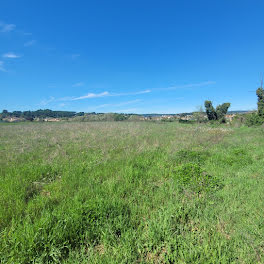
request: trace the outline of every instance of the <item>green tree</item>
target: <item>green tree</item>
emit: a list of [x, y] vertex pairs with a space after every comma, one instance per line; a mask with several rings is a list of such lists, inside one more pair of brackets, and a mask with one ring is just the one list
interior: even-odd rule
[[256, 94], [258, 98], [258, 114], [259, 116], [264, 118], [264, 91], [262, 87], [261, 87], [257, 89]]
[[12, 114], [12, 116], [17, 117], [21, 117], [22, 113], [21, 111], [13, 111]]
[[206, 115], [207, 113], [208, 120], [217, 120], [217, 115], [215, 110], [213, 106], [211, 101], [206, 100], [205, 103]]
[[216, 110], [213, 106], [211, 101], [206, 100], [205, 103], [206, 115], [207, 113], [208, 120], [219, 120], [221, 122], [225, 122], [225, 116], [227, 112], [229, 107], [230, 107], [230, 103], [224, 103], [220, 105], [219, 104], [216, 108]]
[[223, 123], [226, 121], [225, 118], [225, 114], [226, 116], [229, 106], [230, 108], [230, 103], [224, 103], [222, 104], [217, 106], [216, 108], [217, 120], [218, 120]]
[[2, 116], [1, 114], [2, 118], [5, 118], [9, 116], [9, 114], [8, 110], [3, 110], [2, 112]]

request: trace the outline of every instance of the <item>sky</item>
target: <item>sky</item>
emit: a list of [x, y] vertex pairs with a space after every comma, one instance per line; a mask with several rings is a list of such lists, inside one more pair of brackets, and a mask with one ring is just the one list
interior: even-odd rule
[[212, 100], [215, 105], [225, 102], [231, 102], [231, 110], [252, 110], [257, 108], [255, 90], [259, 87], [261, 74], [264, 70], [264, 1], [258, 0], [172, 0], [98, 0], [94, 1], [76, 0], [47, 0], [43, 1], [29, 0], [1, 0], [0, 7], [0, 110], [6, 109], [10, 111], [46, 109], [92, 112], [149, 113], [178, 113], [195, 111], [207, 100]]

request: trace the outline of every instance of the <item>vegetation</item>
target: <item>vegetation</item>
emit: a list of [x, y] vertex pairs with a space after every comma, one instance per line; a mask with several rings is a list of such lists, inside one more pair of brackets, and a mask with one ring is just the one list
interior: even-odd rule
[[139, 120], [139, 116], [134, 114], [128, 114], [110, 113], [92, 113], [90, 114], [84, 114], [84, 116], [77, 116], [69, 120], [70, 121], [77, 121], [86, 122], [103, 121], [122, 121], [129, 120], [127, 121]]
[[208, 120], [218, 120], [222, 123], [225, 123], [225, 116], [227, 113], [229, 106], [230, 108], [230, 103], [223, 103], [222, 105], [218, 105], [215, 110], [212, 104], [212, 102], [207, 100], [206, 102], [205, 100], [206, 115], [207, 113]]
[[263, 213], [264, 165], [264, 131], [262, 127], [252, 128], [247, 127], [233, 128], [222, 125], [215, 127], [209, 124], [187, 125], [174, 122], [111, 122], [40, 123], [27, 122], [12, 124], [4, 123], [0, 124], [0, 263], [176, 263], [264, 263], [264, 217]]
[[264, 118], [264, 91], [262, 87], [261, 87], [259, 88], [258, 88], [256, 92], [258, 99], [258, 115], [263, 118]]
[[255, 126], [262, 125], [264, 121], [262, 117], [255, 112], [247, 114], [246, 113], [245, 120], [245, 124], [248, 126]]
[[253, 113], [248, 114], [246, 115], [245, 124], [249, 126], [255, 126], [262, 125], [264, 122], [264, 91], [261, 84], [261, 87], [256, 90], [256, 94], [258, 98], [258, 102], [257, 103], [258, 107], [258, 111]]
[[83, 112], [79, 113], [67, 111], [54, 111], [47, 109], [43, 110], [39, 109], [41, 110], [33, 111], [18, 111], [8, 112], [8, 110], [3, 110], [1, 116], [1, 118], [14, 117], [20, 118], [24, 118], [27, 120], [32, 120], [35, 118], [45, 118], [50, 117], [54, 118], [71, 117], [78, 115], [82, 115], [84, 114]]
[[202, 123], [207, 122], [208, 118], [207, 120], [204, 110], [202, 106], [198, 106], [200, 107], [197, 107], [197, 111], [193, 112], [193, 119], [198, 123]]
[[18, 111], [8, 112], [7, 110], [3, 110], [1, 114], [0, 115], [0, 119], [11, 118], [21, 118], [23, 122], [23, 120], [27, 120], [32, 121], [34, 120], [41, 121], [46, 118], [51, 118], [68, 119], [66, 120], [73, 119], [69, 121], [122, 121], [127, 120], [132, 116], [136, 116], [132, 114], [106, 113], [98, 113], [98, 114], [94, 112], [90, 113], [65, 111], [55, 111], [47, 109], [43, 110], [39, 109], [41, 110], [33, 111]]

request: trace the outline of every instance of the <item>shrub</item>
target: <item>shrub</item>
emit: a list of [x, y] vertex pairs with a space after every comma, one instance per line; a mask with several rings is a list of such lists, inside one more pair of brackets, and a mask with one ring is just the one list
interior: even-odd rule
[[250, 113], [252, 114], [247, 114], [245, 117], [245, 124], [248, 126], [256, 126], [260, 125], [264, 123], [264, 118], [259, 115], [256, 113]]

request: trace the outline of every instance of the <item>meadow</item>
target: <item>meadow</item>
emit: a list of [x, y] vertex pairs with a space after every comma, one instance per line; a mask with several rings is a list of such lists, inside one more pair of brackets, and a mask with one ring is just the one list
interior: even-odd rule
[[127, 122], [63, 122], [45, 123], [29, 122], [13, 124], [0, 123], [0, 263], [248, 263], [264, 263], [264, 128], [232, 127], [227, 125], [191, 124], [182, 124], [175, 122]]

